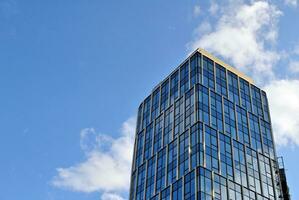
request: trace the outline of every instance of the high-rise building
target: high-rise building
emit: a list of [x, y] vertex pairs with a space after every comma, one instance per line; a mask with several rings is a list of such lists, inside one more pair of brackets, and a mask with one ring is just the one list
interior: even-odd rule
[[267, 97], [264, 91], [254, 85], [253, 80], [210, 54], [201, 48], [194, 52], [164, 80], [155, 87], [150, 95], [140, 104], [138, 112], [130, 190], [130, 200], [159, 200], [178, 199], [191, 200], [224, 200], [228, 199], [235, 200], [271, 200], [282, 199], [279, 171], [273, 137]]

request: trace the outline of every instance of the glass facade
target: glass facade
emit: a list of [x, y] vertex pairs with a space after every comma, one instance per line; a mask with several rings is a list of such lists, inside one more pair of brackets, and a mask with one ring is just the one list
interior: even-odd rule
[[277, 159], [275, 151], [268, 104], [266, 93], [254, 85], [251, 80], [204, 51], [198, 49], [168, 77], [155, 88], [150, 96], [145, 99], [138, 108], [137, 124], [131, 177], [130, 200], [143, 200], [147, 199], [168, 200], [213, 200], [273, 200], [282, 199], [280, 182], [277, 173]]

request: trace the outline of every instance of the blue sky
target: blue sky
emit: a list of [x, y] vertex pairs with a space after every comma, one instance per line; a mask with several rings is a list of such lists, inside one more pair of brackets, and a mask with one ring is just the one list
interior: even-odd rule
[[[127, 174], [121, 172], [129, 167], [130, 155], [119, 155], [121, 149], [113, 148], [114, 144], [122, 144], [126, 147], [131, 147], [133, 120], [139, 103], [147, 96], [153, 87], [176, 67], [188, 54], [192, 49], [201, 46], [250, 75], [257, 80], [257, 84], [267, 90], [272, 111], [274, 127], [278, 145], [278, 154], [284, 156], [291, 193], [294, 199], [299, 199], [299, 194], [296, 185], [299, 179], [298, 165], [299, 139], [299, 75], [299, 26], [295, 25], [299, 18], [299, 3], [295, 0], [260, 1], [181, 1], [159, 0], [145, 1], [65, 0], [64, 1], [0, 0], [0, 123], [2, 139], [0, 141], [0, 200], [28, 199], [32, 200], [87, 199], [121, 199], [117, 195], [127, 198]], [[112, 181], [103, 181], [103, 174], [99, 174], [100, 163], [103, 159], [112, 165], [123, 163], [124, 168], [111, 168], [110, 174], [120, 173], [119, 178], [111, 177]], [[87, 183], [81, 190], [77, 181]], [[275, 98], [284, 95], [290, 98]], [[288, 127], [283, 126], [287, 121]]]

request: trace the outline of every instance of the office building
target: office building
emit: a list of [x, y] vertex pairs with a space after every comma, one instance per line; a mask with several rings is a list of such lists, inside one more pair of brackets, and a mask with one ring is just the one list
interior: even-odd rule
[[255, 85], [252, 79], [202, 49], [197, 49], [179, 66], [166, 78], [154, 88], [152, 92], [140, 105], [138, 112], [130, 190], [130, 200], [141, 200], [146, 199], [159, 200], [178, 199], [191, 200], [195, 199], [202, 200], [224, 200], [228, 199], [237, 200], [271, 200], [282, 199], [280, 177], [271, 124], [268, 102], [266, 93]]

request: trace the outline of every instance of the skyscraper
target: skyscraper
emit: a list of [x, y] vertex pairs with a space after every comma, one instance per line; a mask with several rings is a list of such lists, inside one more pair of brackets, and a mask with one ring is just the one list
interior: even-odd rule
[[153, 199], [153, 200], [180, 199], [190, 200], [194, 199], [207, 200], [213, 199], [218, 200], [230, 199], [235, 200], [263, 200], [282, 199], [279, 172], [272, 131], [267, 97], [265, 92], [253, 84], [253, 80], [210, 54], [201, 48], [194, 52], [164, 80], [155, 87], [152, 92], [140, 105], [138, 111], [130, 191], [130, 200]]

